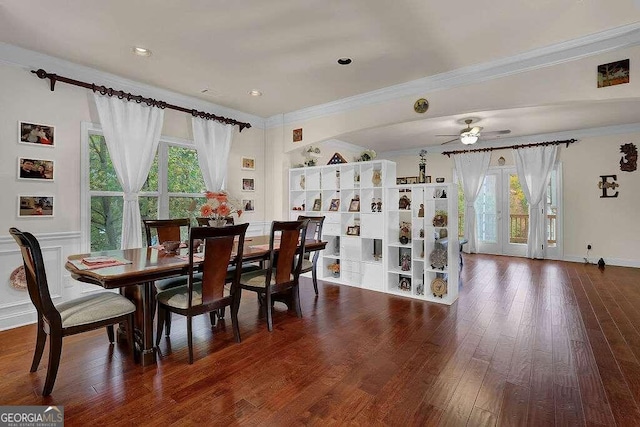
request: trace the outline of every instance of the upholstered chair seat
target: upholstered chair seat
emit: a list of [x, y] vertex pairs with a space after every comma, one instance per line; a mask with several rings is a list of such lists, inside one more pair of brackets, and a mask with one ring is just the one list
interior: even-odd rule
[[79, 298], [61, 303], [55, 306], [59, 313], [62, 321], [62, 327], [67, 328], [99, 322], [116, 317], [124, 316], [135, 311], [135, 306], [131, 301], [116, 293], [108, 292], [99, 292], [101, 293], [87, 295]]

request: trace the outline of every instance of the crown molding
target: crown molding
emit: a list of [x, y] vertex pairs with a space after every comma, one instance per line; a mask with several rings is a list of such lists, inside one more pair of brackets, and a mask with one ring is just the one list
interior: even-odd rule
[[0, 63], [29, 70], [44, 69], [48, 72], [54, 73], [78, 80], [90, 82], [161, 100], [170, 103], [198, 110], [203, 110], [215, 114], [234, 118], [236, 120], [248, 122], [255, 128], [265, 129], [266, 120], [261, 117], [222, 106], [193, 97], [121, 77], [116, 75], [47, 55], [8, 44], [0, 42]]
[[283, 117], [279, 122], [267, 120], [267, 127], [285, 125], [339, 113], [406, 96], [417, 95], [433, 92], [486, 81], [556, 65], [640, 44], [640, 23], [633, 23], [571, 40], [532, 50], [509, 57], [466, 67], [357, 95], [287, 113]]
[[623, 134], [640, 133], [640, 123], [629, 124], [590, 128], [548, 133], [523, 136], [508, 138], [501, 138], [497, 140], [482, 141], [481, 144], [475, 144], [470, 146], [466, 146], [460, 143], [454, 144], [419, 147], [408, 149], [382, 152], [378, 153], [380, 157], [386, 159], [401, 156], [409, 156], [418, 155], [419, 150], [424, 149], [431, 153], [441, 153], [446, 151], [450, 151], [479, 148], [499, 148], [532, 143], [550, 141], [562, 140], [574, 138], [577, 139], [604, 136]]

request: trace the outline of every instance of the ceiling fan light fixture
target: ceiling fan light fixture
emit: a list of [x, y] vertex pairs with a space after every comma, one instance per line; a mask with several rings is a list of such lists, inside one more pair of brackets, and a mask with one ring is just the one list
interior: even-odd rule
[[477, 134], [473, 134], [469, 132], [466, 132], [460, 135], [460, 141], [465, 145], [471, 145], [477, 142], [478, 140], [478, 136]]

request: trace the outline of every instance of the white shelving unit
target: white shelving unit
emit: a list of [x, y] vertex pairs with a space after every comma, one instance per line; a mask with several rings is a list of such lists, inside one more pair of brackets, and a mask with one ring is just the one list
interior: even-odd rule
[[[382, 160], [374, 161], [291, 169], [289, 176], [290, 199], [289, 204], [291, 220], [300, 215], [324, 215], [323, 238], [328, 242], [326, 248], [322, 253], [317, 267], [319, 279], [337, 283], [383, 291], [384, 266], [382, 259], [384, 244], [384, 226], [385, 188], [395, 184], [396, 174], [396, 166], [394, 162]], [[340, 264], [340, 274], [336, 277], [326, 267], [334, 262]]]
[[[419, 184], [413, 185], [393, 186], [387, 189], [386, 199], [390, 205], [386, 212], [386, 243], [384, 257], [386, 261], [386, 292], [450, 305], [458, 298], [459, 262], [457, 191], [455, 184]], [[437, 278], [443, 279], [446, 283], [446, 292], [442, 297], [434, 295], [431, 289], [431, 282]], [[446, 218], [446, 225], [433, 220], [437, 213]], [[410, 206], [401, 209], [405, 204], [399, 201], [404, 195], [410, 200]], [[436, 249], [439, 254], [433, 266], [431, 255]], [[401, 239], [401, 227], [405, 228], [403, 235], [407, 239]]]
[[[457, 198], [457, 187], [453, 184], [422, 184], [395, 186], [396, 166], [392, 161], [375, 161], [294, 169], [290, 170], [290, 218], [295, 219], [299, 215], [324, 215], [323, 239], [328, 242], [317, 266], [319, 279], [449, 305], [457, 299], [458, 293], [459, 256]], [[440, 297], [431, 293], [431, 283], [436, 277], [446, 281], [446, 292]], [[438, 248], [442, 265], [432, 265], [430, 255]], [[400, 209], [399, 201], [402, 196], [408, 197], [412, 202], [407, 209]], [[340, 264], [340, 273], [335, 278], [327, 266], [334, 263]], [[407, 241], [400, 240], [400, 222], [406, 223]], [[447, 217], [447, 225], [434, 223], [436, 213]], [[359, 210], [349, 209], [356, 205], [355, 200], [359, 200]], [[348, 233], [358, 226], [359, 234]]]

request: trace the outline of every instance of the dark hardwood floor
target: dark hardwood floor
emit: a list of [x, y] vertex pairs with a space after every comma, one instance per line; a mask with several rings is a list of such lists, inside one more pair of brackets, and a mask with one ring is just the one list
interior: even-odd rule
[[185, 319], [174, 317], [171, 340], [162, 340], [159, 366], [143, 368], [127, 358], [127, 346], [109, 346], [104, 330], [64, 339], [61, 368], [51, 397], [40, 397], [46, 370], [46, 351], [39, 371], [29, 374], [35, 341], [34, 325], [0, 332], [0, 405], [64, 404], [67, 425], [162, 425], [177, 424], [230, 425], [299, 425], [304, 424], [343, 425], [532, 425], [640, 425], [640, 269], [608, 267], [603, 272], [593, 265], [477, 255], [465, 257], [460, 299], [451, 308], [354, 288], [320, 283], [320, 297], [315, 297], [310, 280], [304, 279], [301, 292], [303, 319], [299, 319], [276, 304], [273, 333], [268, 332], [254, 295], [244, 292], [240, 312], [241, 344], [234, 343], [230, 320], [211, 329], [206, 315], [194, 321], [195, 364], [188, 366]]

